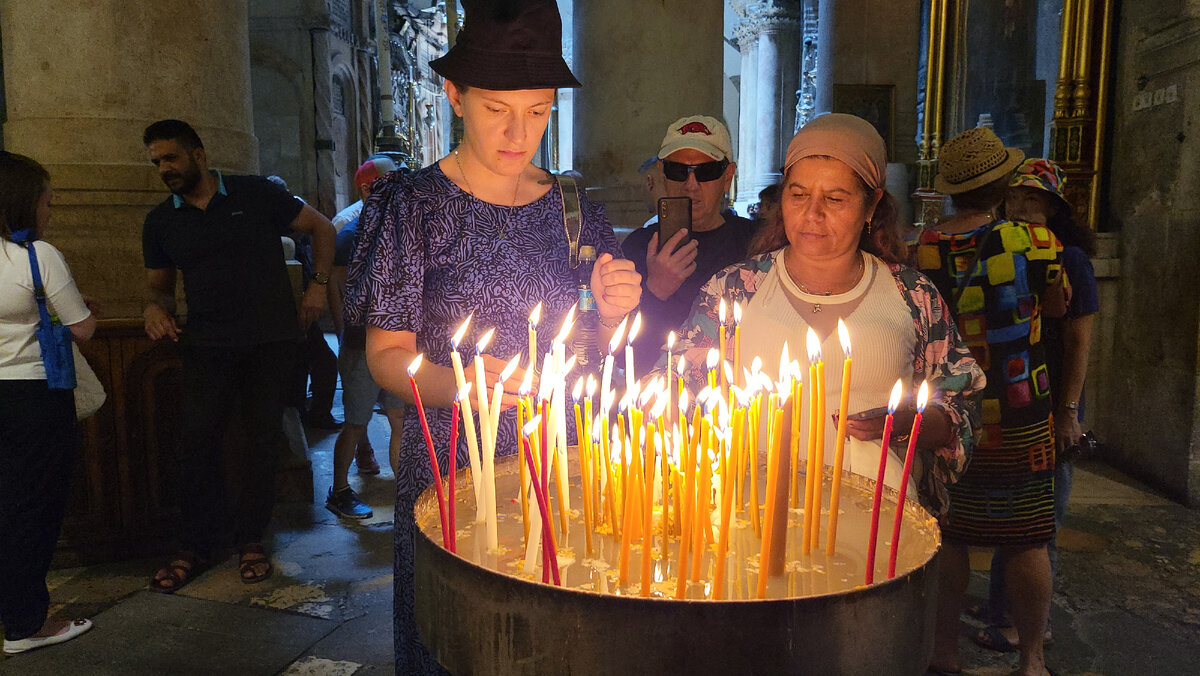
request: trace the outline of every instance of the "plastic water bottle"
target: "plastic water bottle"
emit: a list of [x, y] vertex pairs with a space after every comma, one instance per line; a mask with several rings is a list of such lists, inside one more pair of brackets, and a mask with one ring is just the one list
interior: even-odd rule
[[597, 371], [601, 364], [601, 355], [597, 345], [598, 327], [598, 309], [590, 284], [592, 274], [597, 256], [595, 248], [591, 246], [581, 246], [579, 250], [579, 265], [576, 271], [576, 279], [578, 294], [578, 301], [576, 311], [575, 340], [573, 345], [577, 366], [584, 372]]

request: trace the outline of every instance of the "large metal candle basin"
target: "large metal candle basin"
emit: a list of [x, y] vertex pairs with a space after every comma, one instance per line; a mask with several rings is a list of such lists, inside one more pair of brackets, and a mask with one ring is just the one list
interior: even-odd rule
[[[415, 556], [415, 590], [418, 630], [437, 660], [452, 674], [570, 674], [574, 676], [594, 674], [923, 674], [931, 652], [935, 608], [936, 556], [941, 540], [933, 527], [934, 545], [924, 563], [889, 580], [843, 592], [782, 599], [747, 601], [675, 600], [614, 595], [537, 583], [491, 570], [451, 553], [418, 528]], [[438, 510], [432, 487], [421, 495], [415, 506], [418, 524]], [[845, 472], [842, 486], [873, 490], [873, 481]], [[929, 515], [910, 499], [905, 506], [906, 518], [929, 522]], [[518, 471], [513, 457], [497, 463], [497, 477]], [[458, 477], [460, 496], [471, 494], [466, 473]], [[896, 492], [885, 488], [895, 505]]]

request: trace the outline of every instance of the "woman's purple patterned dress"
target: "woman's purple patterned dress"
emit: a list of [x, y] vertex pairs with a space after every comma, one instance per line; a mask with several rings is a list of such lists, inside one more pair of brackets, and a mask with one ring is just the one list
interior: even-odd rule
[[[544, 353], [566, 313], [577, 299], [573, 273], [568, 264], [568, 244], [563, 222], [561, 193], [556, 185], [542, 198], [522, 207], [499, 206], [480, 201], [456, 186], [435, 164], [405, 177], [396, 171], [377, 181], [363, 209], [358, 243], [349, 269], [345, 316], [348, 323], [369, 324], [385, 330], [415, 332], [418, 350], [432, 363], [450, 366], [450, 337], [466, 317], [474, 312], [470, 333], [460, 347], [468, 369], [476, 340], [492, 326], [497, 332], [487, 352], [504, 360], [527, 350], [528, 315], [539, 301], [545, 303], [539, 333], [539, 353]], [[396, 482], [395, 535], [394, 624], [397, 674], [435, 673], [441, 671], [416, 634], [413, 593], [414, 499], [433, 479], [415, 407], [407, 406]], [[620, 249], [602, 208], [581, 195], [583, 219], [580, 243], [620, 257]], [[450, 410], [428, 408], [426, 413], [443, 473], [448, 465]], [[509, 454], [516, 451], [515, 408], [502, 413], [496, 453]], [[467, 445], [460, 435], [457, 466], [467, 466]]]

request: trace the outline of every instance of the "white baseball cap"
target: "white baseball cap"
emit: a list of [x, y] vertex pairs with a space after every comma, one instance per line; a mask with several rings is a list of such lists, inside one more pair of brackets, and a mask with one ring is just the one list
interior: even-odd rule
[[708, 156], [714, 160], [733, 160], [731, 139], [727, 128], [722, 122], [713, 117], [701, 115], [682, 117], [670, 125], [663, 139], [657, 157], [661, 159], [681, 149], [694, 149]]

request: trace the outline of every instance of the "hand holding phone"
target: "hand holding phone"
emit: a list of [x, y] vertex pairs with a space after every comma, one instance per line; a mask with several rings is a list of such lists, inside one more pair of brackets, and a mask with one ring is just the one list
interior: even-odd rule
[[[688, 229], [690, 233], [692, 222], [692, 203], [689, 197], [665, 197], [659, 199], [657, 209], [659, 224], [659, 248], [666, 246], [670, 239], [683, 229]], [[679, 240], [671, 253], [673, 253], [688, 242], [690, 238], [690, 234]]]

